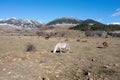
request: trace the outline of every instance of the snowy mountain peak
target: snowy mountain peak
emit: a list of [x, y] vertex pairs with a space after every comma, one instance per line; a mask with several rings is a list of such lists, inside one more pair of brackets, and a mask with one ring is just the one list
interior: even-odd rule
[[40, 27], [44, 25], [41, 21], [31, 20], [27, 19], [23, 19], [12, 17], [13, 18], [2, 19], [0, 20], [0, 24], [2, 24], [6, 23], [12, 25], [16, 27], [23, 28], [35, 28]]

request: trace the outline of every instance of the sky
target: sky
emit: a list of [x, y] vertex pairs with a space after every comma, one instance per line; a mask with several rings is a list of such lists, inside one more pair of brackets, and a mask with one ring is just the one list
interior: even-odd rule
[[57, 18], [66, 17], [73, 17], [82, 20], [88, 19], [92, 19], [96, 20], [105, 24], [112, 23], [120, 23], [120, 0], [0, 0], [0, 19], [8, 18], [13, 17], [25, 19], [39, 20], [46, 23]]

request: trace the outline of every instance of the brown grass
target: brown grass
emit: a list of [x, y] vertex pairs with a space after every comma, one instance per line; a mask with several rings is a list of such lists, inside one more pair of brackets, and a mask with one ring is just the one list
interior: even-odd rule
[[[42, 79], [48, 80], [85, 80], [90, 79], [97, 80], [119, 80], [120, 78], [120, 56], [119, 51], [120, 53], [120, 46], [117, 44], [120, 44], [120, 40], [117, 38], [94, 38], [96, 37], [90, 38], [91, 37], [86, 38], [82, 33], [82, 32], [69, 31], [67, 32], [71, 32], [74, 34], [70, 34], [67, 38], [50, 38], [49, 40], [45, 40], [43, 37], [31, 36], [0, 36], [0, 80], [36, 80], [38, 77]], [[70, 45], [71, 48], [70, 53], [54, 54], [51, 51], [58, 42], [66, 42], [65, 39], [69, 39], [67, 41]], [[30, 43], [36, 47], [36, 51], [32, 52], [26, 52], [25, 50], [25, 46], [29, 43]], [[98, 46], [98, 41], [101, 45], [104, 41], [107, 41], [109, 46], [108, 48], [97, 48]], [[73, 36], [79, 33], [80, 33], [79, 42], [77, 42], [78, 36]], [[81, 42], [85, 40], [87, 40], [87, 42]], [[33, 54], [28, 54], [30, 53], [35, 53]]]

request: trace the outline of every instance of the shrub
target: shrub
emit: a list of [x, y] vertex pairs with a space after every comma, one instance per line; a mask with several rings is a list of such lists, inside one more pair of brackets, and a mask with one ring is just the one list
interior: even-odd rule
[[37, 50], [36, 49], [34, 45], [32, 44], [28, 44], [26, 47], [26, 51], [29, 52]]
[[99, 31], [116, 31], [120, 30], [120, 25], [111, 25], [99, 24], [95, 24], [90, 26], [89, 24], [79, 24], [79, 25], [71, 27], [70, 29], [79, 30], [84, 31], [88, 30]]
[[37, 31], [36, 34], [37, 36], [41, 36], [41, 32]]

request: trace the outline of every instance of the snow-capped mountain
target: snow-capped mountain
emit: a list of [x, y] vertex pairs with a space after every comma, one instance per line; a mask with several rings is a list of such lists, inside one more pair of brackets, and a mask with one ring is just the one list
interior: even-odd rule
[[2, 25], [7, 24], [13, 27], [22, 28], [37, 28], [43, 26], [45, 24], [43, 22], [35, 20], [22, 19], [16, 18], [9, 18], [5, 19], [0, 19], [0, 24], [4, 24]]

